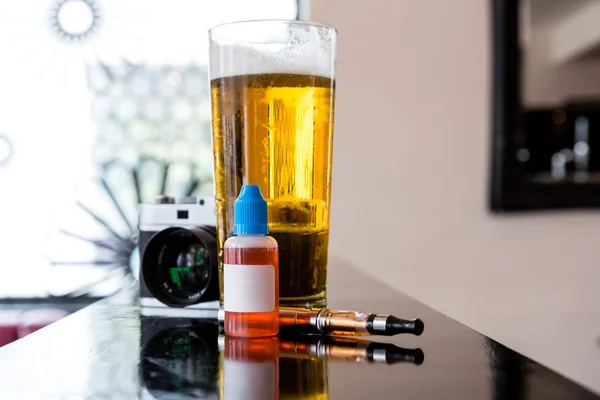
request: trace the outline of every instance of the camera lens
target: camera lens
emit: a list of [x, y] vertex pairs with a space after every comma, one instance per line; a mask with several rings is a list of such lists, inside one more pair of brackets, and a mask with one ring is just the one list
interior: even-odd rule
[[150, 239], [144, 251], [142, 262], [143, 277], [147, 287], [154, 296], [163, 303], [172, 307], [182, 307], [204, 301], [217, 300], [218, 294], [217, 251], [216, 247], [215, 230], [211, 227], [187, 228], [170, 228], [157, 233]]

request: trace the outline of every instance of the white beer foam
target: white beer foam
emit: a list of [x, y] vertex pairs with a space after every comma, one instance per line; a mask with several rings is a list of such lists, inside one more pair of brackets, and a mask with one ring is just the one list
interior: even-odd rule
[[[271, 22], [257, 22], [253, 22], [225, 25], [213, 29], [210, 34], [212, 42], [210, 57], [210, 75], [211, 79], [229, 76], [249, 74], [272, 73], [286, 73], [316, 75], [330, 78], [334, 77], [336, 41], [336, 34], [335, 30], [327, 26], [302, 23], [282, 24], [271, 26]], [[249, 25], [256, 25], [254, 29], [250, 29]]]

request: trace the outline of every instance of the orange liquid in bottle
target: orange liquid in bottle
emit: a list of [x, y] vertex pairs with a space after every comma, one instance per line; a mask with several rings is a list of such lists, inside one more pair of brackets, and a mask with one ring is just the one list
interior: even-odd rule
[[277, 335], [279, 331], [279, 278], [278, 251], [275, 240], [267, 236], [260, 238], [268, 241], [272, 241], [273, 245], [262, 247], [240, 247], [244, 244], [232, 248], [225, 246], [224, 253], [224, 264], [242, 265], [246, 268], [253, 268], [253, 264], [259, 268], [266, 265], [273, 266], [275, 271], [275, 306], [273, 310], [269, 312], [232, 312], [225, 310], [224, 323], [224, 327], [226, 335], [242, 337], [264, 337]]

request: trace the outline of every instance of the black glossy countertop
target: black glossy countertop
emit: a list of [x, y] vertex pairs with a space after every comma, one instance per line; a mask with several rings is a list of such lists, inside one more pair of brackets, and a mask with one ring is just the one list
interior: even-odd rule
[[[282, 337], [259, 348], [257, 358], [250, 357], [233, 342], [224, 344], [230, 349], [227, 361], [219, 345], [217, 325], [212, 321], [192, 321], [181, 319], [139, 318], [135, 290], [127, 290], [90, 306], [54, 324], [0, 349], [0, 398], [5, 399], [236, 399], [360, 399], [364, 398], [411, 399], [600, 399], [598, 396], [529, 359], [474, 331], [338, 262], [330, 264], [328, 301], [331, 308], [387, 313], [406, 318], [421, 318], [426, 323], [423, 336], [397, 336], [393, 338], [371, 338], [383, 343], [378, 345], [344, 339]], [[277, 380], [279, 389], [269, 390]], [[390, 361], [393, 352], [395, 364], [385, 363]], [[224, 385], [225, 396], [218, 394]]]

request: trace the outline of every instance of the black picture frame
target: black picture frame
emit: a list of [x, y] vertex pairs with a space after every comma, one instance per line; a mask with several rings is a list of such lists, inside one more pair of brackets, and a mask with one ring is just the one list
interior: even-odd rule
[[526, 173], [523, 165], [516, 160], [517, 143], [516, 138], [518, 134], [522, 134], [521, 79], [522, 52], [519, 41], [520, 33], [520, 0], [491, 0], [492, 44], [492, 110], [491, 171], [489, 206], [492, 212], [500, 212], [579, 208], [600, 208], [600, 183], [538, 183], [525, 179]]

